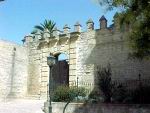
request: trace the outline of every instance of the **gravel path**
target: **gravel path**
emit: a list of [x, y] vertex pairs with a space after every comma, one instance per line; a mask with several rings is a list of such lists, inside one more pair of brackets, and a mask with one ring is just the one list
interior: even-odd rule
[[43, 113], [41, 108], [44, 106], [44, 100], [10, 100], [12, 101], [7, 101], [3, 102], [5, 101], [0, 102], [0, 113]]

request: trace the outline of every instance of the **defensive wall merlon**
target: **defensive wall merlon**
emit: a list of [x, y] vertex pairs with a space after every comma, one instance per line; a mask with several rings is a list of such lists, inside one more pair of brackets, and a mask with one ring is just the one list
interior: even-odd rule
[[[37, 42], [41, 40], [46, 40], [48, 42], [51, 40], [49, 39], [54, 39], [58, 40], [63, 37], [68, 37], [68, 38], [72, 36], [76, 36], [81, 33], [85, 33], [83, 32], [82, 31], [82, 25], [78, 22], [76, 22], [74, 26], [74, 31], [72, 32], [70, 32], [70, 28], [67, 24], [63, 27], [63, 31], [60, 30], [55, 27], [53, 32], [51, 35], [50, 32], [49, 33], [48, 29], [45, 29], [43, 33], [41, 34], [39, 31], [33, 35], [33, 34], [26, 35], [23, 40], [22, 40], [24, 44], [27, 44], [33, 42]], [[114, 17], [114, 23], [108, 27], [107, 24], [107, 20], [104, 15], [99, 19], [100, 27], [99, 29], [96, 30], [103, 30], [102, 31], [104, 30], [108, 32], [106, 33], [113, 33], [119, 31], [120, 27], [118, 18], [116, 17], [117, 13]], [[94, 23], [92, 19], [89, 19], [86, 23], [86, 28], [87, 28], [85, 32], [97, 31], [95, 30], [97, 29], [94, 29]]]

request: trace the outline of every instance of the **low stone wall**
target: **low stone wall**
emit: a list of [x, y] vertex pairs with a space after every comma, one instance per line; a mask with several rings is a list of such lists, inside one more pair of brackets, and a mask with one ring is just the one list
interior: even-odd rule
[[[127, 104], [91, 104], [75, 103], [70, 103], [67, 107], [65, 111], [65, 113], [150, 113], [150, 105], [145, 105], [129, 104], [131, 105]], [[58, 102], [54, 103], [53, 104], [52, 109], [53, 113], [63, 113], [63, 109], [66, 103]]]

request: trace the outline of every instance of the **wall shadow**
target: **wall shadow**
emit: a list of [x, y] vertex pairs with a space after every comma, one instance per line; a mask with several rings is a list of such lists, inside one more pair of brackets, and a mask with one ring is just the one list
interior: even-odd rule
[[[139, 72], [140, 74], [139, 70], [143, 70], [140, 72], [143, 72], [142, 76], [143, 78], [147, 78], [149, 77], [148, 70], [146, 66], [147, 65], [148, 66], [149, 64], [143, 61], [144, 62], [140, 62], [136, 60], [138, 59], [129, 59], [128, 54], [129, 56], [130, 49], [128, 46], [126, 38], [127, 37], [126, 34], [119, 31], [114, 31], [107, 29], [97, 29], [99, 30], [95, 30], [95, 34], [93, 38], [94, 40], [95, 38], [95, 45], [93, 48], [93, 49], [88, 48], [88, 50], [92, 50], [91, 51], [86, 59], [85, 59], [83, 64], [87, 66], [93, 64], [94, 64], [94, 70], [93, 74], [94, 78], [93, 82], [94, 86], [93, 89], [89, 95], [90, 95], [95, 92], [99, 92], [97, 94], [97, 96], [101, 97], [101, 93], [97, 85], [98, 81], [96, 72], [97, 70], [97, 66], [102, 67], [107, 67], [108, 65], [108, 63], [111, 67], [112, 73], [112, 81], [120, 81], [120, 83], [125, 82], [137, 80], [138, 78]], [[95, 110], [94, 108], [94, 104], [90, 102], [86, 102], [81, 106], [75, 108], [74, 113], [104, 113], [99, 109]], [[90, 35], [90, 33], [87, 32], [87, 35]], [[89, 41], [91, 40], [89, 39], [88, 39]]]
[[[94, 37], [91, 37], [91, 42], [94, 38], [95, 43], [93, 48], [88, 56], [85, 60], [83, 64], [87, 66], [93, 64], [94, 64], [93, 75], [90, 75], [94, 77], [93, 84], [94, 85], [92, 90], [88, 96], [90, 95], [92, 96], [93, 94], [100, 97], [101, 95], [100, 96], [100, 91], [97, 85], [97, 76], [96, 72], [97, 70], [97, 66], [99, 66], [106, 67], [109, 63], [110, 65], [110, 61], [112, 58], [111, 53], [111, 49], [110, 49], [112, 45], [111, 44], [112, 41], [114, 36], [113, 37], [113, 32], [111, 30], [107, 29], [99, 29], [95, 30], [95, 32]], [[102, 113], [102, 109], [100, 107], [96, 107], [99, 109], [95, 109], [95, 106], [99, 106], [98, 105], [97, 101], [95, 104], [93, 102], [85, 101], [82, 106], [76, 107], [76, 108], [73, 113]], [[91, 43], [90, 41], [89, 39], [89, 43]], [[88, 31], [87, 34], [88, 36]], [[108, 45], [109, 47], [106, 46]], [[90, 50], [89, 48], [88, 50]]]

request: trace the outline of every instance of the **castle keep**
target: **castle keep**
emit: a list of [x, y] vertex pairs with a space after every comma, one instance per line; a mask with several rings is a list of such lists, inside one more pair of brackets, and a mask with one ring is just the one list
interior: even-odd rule
[[62, 32], [56, 28], [52, 37], [46, 29], [41, 37], [41, 33], [36, 33], [35, 36], [29, 35], [25, 36], [23, 40], [24, 44], [20, 46], [7, 41], [0, 40], [0, 52], [1, 50], [0, 59], [0, 98], [6, 98], [10, 96], [21, 97], [31, 96], [35, 96], [39, 98], [45, 98], [47, 91], [47, 87], [49, 72], [49, 68], [47, 64], [47, 57], [51, 52], [57, 58], [59, 54], [63, 53], [67, 55], [67, 62], [69, 66], [69, 85], [74, 85], [74, 83], [78, 81], [79, 84], [88, 88], [85, 84], [81, 84], [79, 83], [95, 84], [96, 79], [95, 76], [95, 71], [97, 66], [105, 67], [109, 64], [111, 65], [112, 73], [112, 79], [122, 80], [137, 79], [139, 72], [143, 78], [148, 78], [150, 73], [150, 61], [146, 60], [131, 59], [128, 57], [130, 52], [132, 52], [128, 45], [127, 32], [129, 28], [125, 28], [125, 32], [120, 32], [120, 27], [116, 19], [114, 17], [114, 25], [111, 27], [107, 27], [107, 19], [103, 16], [99, 19], [100, 25], [99, 29], [94, 29], [94, 22], [90, 19], [86, 22], [87, 28], [86, 32], [82, 32], [82, 26], [77, 22], [74, 26], [74, 31], [72, 32], [69, 31], [70, 29], [68, 25], [65, 25]]

